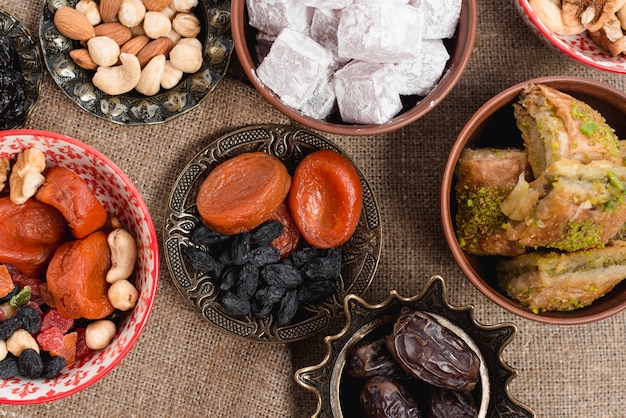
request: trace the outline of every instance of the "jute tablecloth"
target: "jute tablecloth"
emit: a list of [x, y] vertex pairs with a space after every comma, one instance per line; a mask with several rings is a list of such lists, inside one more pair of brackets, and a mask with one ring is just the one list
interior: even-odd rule
[[[584, 76], [601, 80], [624, 90], [626, 77], [593, 70], [563, 57], [539, 41], [524, 24], [509, 0], [478, 0], [479, 28], [473, 55], [466, 72], [452, 93], [423, 119], [395, 133], [373, 137], [326, 136], [347, 150], [363, 170], [377, 195], [383, 221], [383, 252], [376, 278], [364, 297], [372, 303], [382, 301], [393, 288], [408, 296], [419, 292], [430, 275], [442, 274], [447, 281], [450, 302], [455, 305], [475, 304], [477, 320], [486, 324], [513, 322], [519, 328], [516, 336], [504, 351], [504, 359], [520, 372], [510, 385], [512, 395], [535, 410], [538, 417], [625, 417], [624, 398], [626, 391], [626, 313], [592, 324], [574, 327], [547, 326], [519, 318], [491, 303], [468, 282], [451, 257], [440, 226], [438, 201], [440, 181], [449, 149], [467, 119], [491, 96], [517, 82], [540, 76], [564, 74]], [[311, 394], [295, 384], [292, 373], [300, 367], [316, 364], [323, 358], [322, 335], [292, 345], [267, 345], [243, 341], [210, 327], [183, 299], [174, 286], [162, 260], [158, 296], [146, 330], [128, 356], [105, 378], [76, 395], [48, 404], [24, 407], [0, 405], [0, 416], [49, 417], [91, 416], [96, 417], [307, 417], [316, 405]], [[248, 125], [272, 123], [291, 124], [290, 120], [267, 104], [244, 78], [234, 54], [228, 75], [198, 108], [165, 124], [140, 127], [120, 126], [92, 116], [67, 99], [47, 73], [39, 107], [24, 127], [54, 131], [76, 138], [102, 151], [126, 172], [142, 194], [150, 210], [161, 242], [166, 199], [178, 174], [197, 151], [221, 135]], [[0, 0], [0, 9], [16, 15], [36, 36], [42, 3], [35, 0]]]

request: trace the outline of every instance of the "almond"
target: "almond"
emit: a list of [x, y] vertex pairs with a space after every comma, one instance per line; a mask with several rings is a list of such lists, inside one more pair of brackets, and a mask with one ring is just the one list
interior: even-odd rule
[[161, 11], [166, 8], [169, 4], [171, 0], [143, 0], [143, 3], [147, 11]]
[[170, 39], [166, 37], [162, 37], [151, 41], [141, 49], [137, 55], [139, 61], [142, 68], [153, 58], [158, 55], [163, 55], [167, 56], [174, 45], [174, 42]]
[[121, 52], [129, 53], [135, 55], [137, 55], [141, 49], [147, 45], [151, 41], [149, 37], [145, 35], [141, 35], [133, 38], [128, 41], [121, 46]]
[[90, 23], [86, 16], [73, 8], [68, 6], [62, 6], [55, 12], [53, 20], [58, 31], [65, 36], [73, 40], [85, 41], [95, 36], [94, 26]]
[[121, 0], [100, 0], [100, 14], [103, 22], [110, 22], [116, 17], [120, 7]]
[[87, 70], [97, 70], [98, 65], [94, 63], [87, 49], [85, 48], [80, 48], [78, 49], [74, 49], [69, 52], [70, 56], [78, 66]]
[[129, 41], [132, 37], [132, 33], [130, 29], [120, 23], [116, 22], [107, 22], [95, 26], [95, 32], [96, 36], [106, 36], [114, 40], [120, 46], [124, 44]]

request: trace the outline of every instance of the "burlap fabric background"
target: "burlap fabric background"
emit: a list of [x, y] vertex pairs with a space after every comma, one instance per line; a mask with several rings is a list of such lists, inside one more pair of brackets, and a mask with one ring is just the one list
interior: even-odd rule
[[[548, 326], [521, 319], [491, 303], [471, 285], [456, 266], [444, 240], [439, 218], [438, 193], [442, 172], [451, 145], [467, 119], [491, 96], [512, 84], [539, 76], [563, 74], [587, 76], [624, 89], [626, 77], [596, 71], [563, 57], [539, 41], [523, 23], [510, 1], [478, 0], [479, 24], [475, 49], [466, 72], [450, 95], [426, 117], [395, 133], [373, 137], [326, 136], [346, 149], [363, 169], [377, 195], [383, 219], [384, 248], [377, 276], [365, 296], [371, 303], [382, 301], [393, 287], [406, 296], [419, 292], [429, 276], [440, 273], [446, 278], [452, 305], [475, 304], [477, 320], [486, 324], [513, 322], [519, 327], [517, 335], [504, 351], [504, 359], [520, 372], [510, 385], [512, 395], [535, 410], [538, 417], [625, 417], [624, 396], [626, 389], [626, 313], [589, 325], [574, 327]], [[96, 384], [71, 397], [48, 404], [24, 407], [0, 405], [0, 416], [19, 417], [259, 417], [307, 417], [314, 408], [313, 395], [296, 385], [292, 373], [300, 367], [316, 364], [323, 358], [322, 335], [292, 345], [266, 345], [242, 341], [210, 327], [183, 299], [172, 283], [163, 261], [157, 299], [149, 323], [138, 343], [120, 365]], [[124, 127], [92, 117], [69, 100], [46, 74], [41, 101], [25, 127], [60, 132], [96, 147], [120, 166], [136, 184], [151, 212], [161, 242], [166, 199], [179, 172], [198, 150], [225, 133], [251, 124], [294, 123], [266, 103], [244, 78], [234, 55], [228, 75], [209, 98], [196, 109], [165, 124], [141, 127]], [[16, 15], [36, 36], [41, 8], [39, 0], [0, 0], [0, 9]]]

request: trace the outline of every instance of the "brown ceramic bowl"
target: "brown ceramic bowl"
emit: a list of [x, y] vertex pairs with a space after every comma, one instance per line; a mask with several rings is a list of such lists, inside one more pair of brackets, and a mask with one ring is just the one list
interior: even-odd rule
[[543, 83], [573, 96], [585, 102], [597, 110], [603, 115], [610, 126], [614, 128], [619, 139], [626, 137], [626, 93], [601, 82], [579, 77], [567, 76], [554, 76], [534, 79], [517, 84], [501, 92], [485, 103], [470, 119], [459, 134], [451, 150], [445, 169], [441, 188], [440, 203], [441, 215], [445, 236], [452, 253], [460, 268], [475, 287], [491, 300], [508, 311], [527, 319], [550, 324], [567, 325], [581, 324], [601, 320], [626, 309], [626, 280], [622, 282], [610, 292], [589, 306], [566, 312], [546, 312], [535, 314], [510, 298], [500, 290], [497, 282], [495, 270], [498, 257], [474, 256], [462, 250], [457, 241], [455, 219], [457, 205], [454, 191], [455, 187], [455, 168], [461, 152], [467, 147], [512, 147], [523, 148], [521, 136], [514, 119], [512, 104], [517, 101], [522, 88], [530, 83]]
[[237, 56], [246, 75], [250, 81], [266, 100], [283, 113], [292, 119], [308, 127], [333, 134], [366, 136], [387, 133], [401, 128], [419, 119], [438, 105], [450, 92], [458, 82], [467, 65], [471, 55], [477, 31], [477, 0], [463, 0], [460, 18], [455, 35], [452, 39], [444, 40], [450, 56], [442, 78], [434, 89], [425, 98], [414, 96], [403, 96], [404, 109], [387, 123], [361, 125], [344, 123], [337, 114], [330, 115], [326, 120], [320, 120], [309, 117], [281, 102], [278, 96], [262, 83], [256, 75], [256, 69], [259, 62], [255, 50], [255, 35], [257, 31], [249, 25], [246, 4], [246, 0], [232, 0], [231, 5], [231, 30]]

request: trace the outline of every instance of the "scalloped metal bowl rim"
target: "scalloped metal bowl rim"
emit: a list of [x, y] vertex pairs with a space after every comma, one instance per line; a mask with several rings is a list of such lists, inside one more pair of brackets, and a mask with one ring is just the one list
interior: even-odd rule
[[[34, 99], [33, 103], [29, 107], [23, 117], [21, 122], [11, 127], [5, 128], [8, 129], [15, 130], [21, 128], [36, 108], [40, 100], [42, 89], [43, 91], [44, 65], [42, 56], [37, 39], [33, 37], [31, 31], [16, 17], [12, 14], [5, 11], [0, 10], [0, 14], [16, 23], [20, 30], [29, 40], [32, 44], [34, 53], [33, 60], [37, 64], [36, 69], [32, 68], [28, 72], [35, 72], [37, 69], [37, 79], [35, 80]], [[24, 64], [18, 51], [18, 58], [23, 71]]]
[[[324, 337], [326, 352], [322, 361], [316, 365], [300, 368], [294, 374], [294, 379], [298, 385], [315, 394], [317, 402], [316, 411], [310, 416], [318, 418], [323, 406], [322, 394], [317, 388], [304, 382], [298, 377], [329, 367], [333, 357], [334, 351], [333, 344], [339, 340], [348, 337], [347, 334], [352, 326], [353, 319], [349, 304], [354, 301], [369, 311], [383, 310], [394, 300], [404, 304], [410, 304], [423, 298], [432, 286], [438, 282], [441, 287], [441, 299], [445, 308], [457, 312], [467, 311], [473, 325], [482, 330], [493, 330], [505, 328], [511, 328], [513, 333], [503, 341], [497, 352], [497, 359], [500, 366], [509, 373], [504, 390], [506, 397], [513, 403], [529, 411], [534, 417], [534, 412], [511, 395], [509, 384], [518, 374], [517, 370], [506, 363], [502, 357], [504, 349], [511, 342], [518, 330], [515, 324], [508, 322], [490, 325], [481, 324], [474, 318], [475, 306], [471, 304], [460, 307], [450, 305], [447, 299], [447, 288], [444, 277], [434, 274], [419, 293], [410, 297], [402, 297], [396, 289], [391, 290], [388, 297], [378, 304], [370, 304], [361, 297], [353, 294], [347, 295], [344, 301], [344, 308], [345, 324], [341, 331], [334, 335]], [[367, 324], [360, 324], [359, 329]]]
[[471, 57], [477, 32], [478, 21], [477, 10], [477, 0], [463, 0], [461, 17], [466, 17], [467, 23], [459, 35], [466, 39], [465, 49], [457, 47], [450, 59], [448, 68], [434, 90], [412, 108], [396, 116], [386, 123], [380, 124], [342, 124], [329, 122], [312, 118], [284, 104], [277, 95], [264, 85], [256, 75], [256, 66], [251, 56], [246, 39], [244, 17], [245, 0], [232, 0], [231, 5], [231, 27], [235, 50], [244, 72], [257, 91], [273, 106], [287, 116], [311, 128], [333, 134], [362, 136], [384, 134], [400, 129], [418, 120], [437, 106], [440, 102], [444, 100], [457, 84], [465, 70]]
[[454, 172], [454, 168], [462, 151], [467, 145], [467, 136], [479, 127], [482, 119], [489, 117], [507, 103], [514, 99], [524, 86], [530, 83], [549, 83], [553, 82], [570, 83], [582, 83], [590, 84], [604, 91], [609, 91], [622, 96], [626, 99], [626, 94], [612, 86], [596, 80], [575, 76], [546, 76], [532, 79], [518, 83], [496, 94], [482, 105], [470, 118], [468, 122], [459, 133], [451, 149], [443, 174], [440, 195], [440, 210], [444, 233], [449, 248], [459, 267], [472, 284], [482, 293], [492, 301], [506, 310], [523, 318], [546, 324], [559, 325], [578, 325], [598, 321], [614, 315], [626, 309], [626, 299], [619, 306], [597, 313], [580, 317], [560, 317], [542, 313], [536, 314], [523, 307], [485, 282], [474, 269], [469, 261], [465, 252], [459, 247], [452, 219], [451, 204], [451, 197]]
[[140, 194], [128, 176], [109, 158], [101, 152], [91, 146], [76, 139], [56, 132], [33, 129], [14, 129], [0, 132], [0, 138], [18, 135], [26, 135], [44, 138], [49, 138], [84, 150], [89, 154], [95, 156], [114, 172], [128, 188], [136, 198], [136, 203], [144, 217], [143, 221], [148, 229], [151, 242], [149, 249], [153, 257], [151, 263], [153, 271], [151, 275], [152, 291], [145, 297], [140, 297], [145, 300], [146, 308], [142, 316], [137, 318], [137, 324], [133, 326], [132, 337], [125, 342], [123, 349], [115, 353], [116, 358], [105, 368], [98, 371], [97, 375], [63, 392], [56, 392], [51, 396], [25, 400], [21, 399], [3, 399], [1, 403], [18, 405], [39, 404], [54, 401], [68, 397], [90, 387], [103, 378], [119, 365], [135, 345], [146, 327], [156, 300], [160, 270], [160, 261], [158, 241], [155, 228], [148, 208]]
[[541, 22], [536, 13], [530, 5], [528, 0], [514, 0], [522, 8], [529, 20], [540, 33], [545, 41], [546, 41], [560, 52], [573, 59], [584, 64], [596, 69], [621, 74], [626, 74], [626, 58], [625, 58], [623, 68], [618, 68], [605, 64], [600, 61], [590, 59], [588, 56], [579, 52], [566, 47], [567, 43], [560, 36], [553, 33]]

